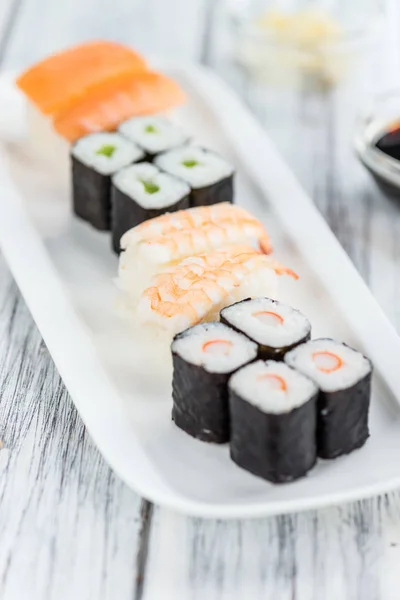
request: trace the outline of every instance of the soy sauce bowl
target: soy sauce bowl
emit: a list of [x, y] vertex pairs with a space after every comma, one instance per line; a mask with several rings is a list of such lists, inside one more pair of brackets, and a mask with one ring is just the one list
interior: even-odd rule
[[358, 157], [374, 178], [376, 182], [385, 194], [400, 199], [400, 161], [388, 155], [377, 147], [377, 142], [396, 125], [400, 128], [400, 88], [385, 93], [377, 97], [370, 108], [361, 115], [357, 122], [354, 144]]

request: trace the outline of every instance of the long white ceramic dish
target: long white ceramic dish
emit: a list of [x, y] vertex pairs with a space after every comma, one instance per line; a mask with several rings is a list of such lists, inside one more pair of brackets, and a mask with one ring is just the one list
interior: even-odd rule
[[[19, 148], [3, 147], [0, 158], [0, 246], [88, 431], [109, 464], [129, 486], [149, 500], [192, 515], [223, 518], [252, 517], [307, 509], [369, 496], [400, 487], [400, 340], [323, 219], [278, 155], [263, 130], [229, 89], [208, 70], [192, 65], [167, 69], [185, 86], [191, 102], [179, 112], [182, 122], [200, 142], [227, 155], [238, 167], [238, 202], [266, 222], [274, 243], [277, 257], [299, 272], [301, 281], [284, 286], [281, 297], [305, 312], [313, 322], [315, 335], [334, 336], [362, 349], [375, 363], [370, 439], [364, 448], [332, 462], [322, 461], [304, 480], [275, 487], [239, 469], [229, 459], [228, 448], [200, 443], [176, 429], [171, 420], [170, 376], [168, 356], [143, 348], [136, 335], [116, 312], [114, 279], [117, 266], [107, 234], [97, 232], [71, 215], [66, 187], [60, 188], [54, 173], [42, 169]], [[23, 111], [7, 81], [3, 80], [0, 84], [0, 106], [9, 126], [8, 134], [23, 128]]]

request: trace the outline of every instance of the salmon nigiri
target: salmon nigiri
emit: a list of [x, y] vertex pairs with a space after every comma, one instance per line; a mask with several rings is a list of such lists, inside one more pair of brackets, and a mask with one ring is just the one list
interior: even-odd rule
[[89, 133], [114, 129], [123, 121], [133, 116], [151, 114], [164, 111], [182, 103], [184, 95], [178, 84], [162, 74], [150, 72], [144, 58], [129, 48], [115, 42], [103, 41], [91, 41], [52, 55], [29, 68], [19, 76], [16, 83], [27, 99], [27, 139], [24, 149], [46, 164], [53, 165], [64, 184], [69, 180], [68, 165], [70, 143]]
[[132, 76], [128, 73], [107, 81], [97, 86], [75, 106], [57, 115], [54, 120], [54, 129], [63, 137], [72, 142], [86, 134], [101, 131], [114, 129], [123, 121], [131, 117], [152, 114], [168, 110], [184, 102], [186, 96], [176, 82], [163, 74], [149, 71], [143, 71]]
[[92, 41], [57, 53], [39, 62], [22, 73], [17, 80], [17, 85], [21, 90], [42, 114], [53, 115], [73, 105], [90, 92], [93, 87], [120, 76], [131, 76], [147, 69], [145, 59], [132, 50], [117, 43], [106, 41]]

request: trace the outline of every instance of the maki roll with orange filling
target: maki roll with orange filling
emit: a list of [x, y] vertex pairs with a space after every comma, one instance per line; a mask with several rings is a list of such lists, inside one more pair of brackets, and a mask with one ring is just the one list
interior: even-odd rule
[[230, 435], [227, 386], [230, 375], [239, 368], [255, 359], [257, 354], [257, 346], [245, 337], [220, 323], [211, 322], [197, 325], [186, 330], [175, 337], [171, 347], [173, 359], [173, 405], [172, 418], [176, 425], [197, 439], [217, 443], [226, 443]]
[[365, 356], [346, 345], [330, 339], [315, 339], [299, 346], [284, 356], [286, 363], [311, 378], [319, 388], [317, 437], [318, 453], [320, 457], [330, 459], [350, 452], [364, 445], [369, 436], [368, 416], [370, 401], [372, 367], [370, 361]]
[[144, 153], [138, 146], [116, 133], [105, 132], [93, 134], [80, 138], [71, 148], [73, 204], [75, 214], [99, 230], [111, 230], [111, 176], [123, 167], [143, 159]]
[[310, 379], [281, 362], [270, 361], [266, 362], [259, 360], [237, 371], [229, 380], [229, 398], [231, 435], [230, 448], [232, 460], [242, 468], [262, 478], [275, 483], [289, 482], [303, 476], [314, 466], [317, 457], [316, 440], [316, 407], [318, 388]]
[[283, 303], [267, 298], [250, 298], [234, 304], [223, 309], [220, 314], [221, 321], [246, 336], [258, 345], [258, 356], [262, 359], [282, 360], [285, 354], [299, 344], [308, 341], [311, 335], [311, 325], [308, 319], [299, 311]]
[[159, 170], [155, 165], [145, 162], [123, 168], [112, 177], [112, 237], [113, 249], [118, 254], [121, 250], [121, 238], [129, 230], [146, 221], [160, 216], [167, 212], [172, 212], [188, 208], [189, 202], [190, 188], [185, 182]]

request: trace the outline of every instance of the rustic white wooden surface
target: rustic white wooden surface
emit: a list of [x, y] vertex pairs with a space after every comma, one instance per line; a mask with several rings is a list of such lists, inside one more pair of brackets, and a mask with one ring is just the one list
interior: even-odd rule
[[[0, 439], [3, 443], [0, 455], [0, 600], [192, 600], [398, 600], [400, 596], [400, 494], [309, 513], [252, 521], [225, 522], [186, 518], [149, 504], [135, 495], [114, 476], [91, 443], [2, 258], [0, 256]], [[360, 98], [355, 86], [332, 95], [318, 95], [299, 90], [279, 99], [279, 114], [273, 92], [266, 94], [225, 61], [222, 28], [217, 0], [0, 0], [0, 58], [3, 68], [21, 67], [55, 49], [91, 37], [109, 37], [133, 44], [143, 51], [201, 60], [213, 65], [240, 93], [266, 125], [284, 155], [314, 199], [395, 325], [400, 331], [400, 208], [381, 196], [352, 155], [350, 143], [355, 107]], [[362, 92], [366, 96], [381, 85], [380, 78], [393, 85], [400, 81], [400, 17], [393, 11], [379, 73]], [[389, 0], [395, 9], [398, 0]]]

